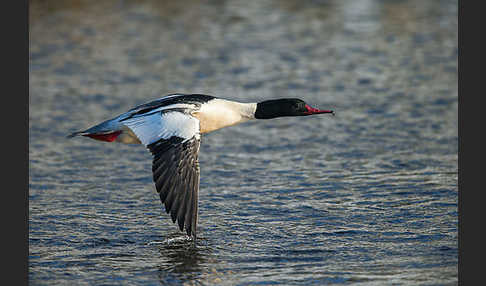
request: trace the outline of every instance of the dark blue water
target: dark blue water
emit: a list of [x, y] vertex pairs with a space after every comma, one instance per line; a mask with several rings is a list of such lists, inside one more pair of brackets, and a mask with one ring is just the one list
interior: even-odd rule
[[[457, 1], [183, 1], [173, 2], [103, 1], [30, 1], [29, 110], [29, 284], [34, 285], [351, 285], [456, 285], [458, 281], [457, 223], [458, 169]], [[200, 158], [201, 173], [197, 247], [172, 223], [161, 204], [152, 181], [150, 152], [141, 146], [104, 143], [84, 138], [66, 140], [65, 135], [127, 111], [131, 107], [173, 92], [208, 94], [244, 102], [296, 96], [315, 106], [335, 110], [337, 115], [252, 121], [203, 136]]]

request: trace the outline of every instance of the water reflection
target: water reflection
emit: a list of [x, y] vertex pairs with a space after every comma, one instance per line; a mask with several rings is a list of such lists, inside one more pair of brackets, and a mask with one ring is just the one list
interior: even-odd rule
[[162, 285], [173, 283], [180, 283], [189, 282], [189, 285], [200, 285], [201, 281], [214, 282], [222, 281], [220, 278], [221, 274], [213, 267], [219, 263], [214, 257], [213, 250], [209, 247], [204, 245], [205, 243], [204, 238], [199, 238], [196, 247], [190, 238], [178, 234], [174, 234], [158, 246], [162, 261], [158, 265], [158, 276]]

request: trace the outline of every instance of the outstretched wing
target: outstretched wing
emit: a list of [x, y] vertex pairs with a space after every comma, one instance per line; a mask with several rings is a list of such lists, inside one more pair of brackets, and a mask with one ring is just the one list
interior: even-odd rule
[[184, 225], [189, 236], [192, 234], [195, 238], [196, 232], [198, 205], [199, 177], [200, 175], [198, 159], [200, 140], [194, 137], [188, 140], [184, 140], [179, 137], [174, 136], [168, 139], [162, 139], [147, 146], [154, 156], [152, 169], [153, 171], [153, 179], [161, 200], [165, 204], [166, 212], [171, 214], [172, 221], [175, 223], [177, 219], [180, 230], [183, 231]]
[[164, 110], [164, 111], [136, 116], [123, 121], [122, 123], [129, 127], [139, 139], [153, 154], [153, 179], [161, 200], [165, 206], [166, 212], [171, 214], [172, 222], [177, 222], [181, 231], [185, 228], [188, 235], [195, 238], [198, 212], [199, 179], [200, 175], [198, 157], [200, 144], [199, 121], [195, 118], [177, 110]]

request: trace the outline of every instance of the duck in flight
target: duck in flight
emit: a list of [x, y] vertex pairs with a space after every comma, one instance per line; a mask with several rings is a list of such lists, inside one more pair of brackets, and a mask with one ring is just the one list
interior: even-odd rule
[[208, 95], [198, 94], [172, 94], [156, 100], [134, 107], [127, 112], [85, 130], [72, 133], [67, 137], [83, 136], [102, 141], [145, 145], [153, 155], [152, 170], [155, 187], [166, 210], [171, 216], [173, 223], [177, 222], [180, 230], [183, 231], [185, 226], [187, 235], [196, 240], [196, 229], [198, 214], [198, 201], [200, 170], [198, 159], [201, 134], [207, 133], [253, 119], [269, 119], [290, 116], [305, 116], [317, 114], [334, 114], [333, 110], [320, 110], [310, 106], [300, 99], [290, 98], [268, 100], [257, 103], [242, 103], [223, 99]]

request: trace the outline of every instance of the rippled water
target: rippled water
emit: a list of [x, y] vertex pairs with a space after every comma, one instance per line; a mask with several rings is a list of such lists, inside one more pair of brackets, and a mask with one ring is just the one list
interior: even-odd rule
[[[248, 285], [263, 284], [442, 285], [457, 284], [458, 121], [457, 116], [457, 1], [173, 1], [30, 1], [29, 210], [29, 285]], [[337, 115], [255, 121], [220, 130], [203, 137], [200, 156], [201, 172], [200, 213], [196, 248], [172, 222], [162, 207], [151, 178], [151, 154], [142, 146], [103, 143], [85, 138], [66, 140], [65, 135], [112, 117], [142, 103], [172, 92], [204, 93], [245, 102], [284, 97], [298, 97], [317, 107], [335, 110]]]

